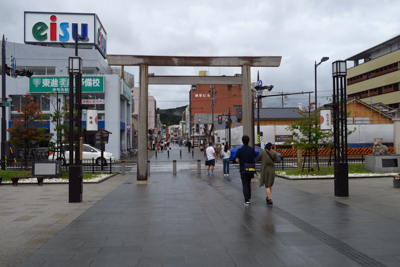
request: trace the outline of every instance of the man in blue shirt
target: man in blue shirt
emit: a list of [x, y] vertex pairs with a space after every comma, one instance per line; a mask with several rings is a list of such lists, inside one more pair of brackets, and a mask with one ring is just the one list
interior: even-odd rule
[[245, 135], [242, 138], [243, 146], [239, 149], [238, 150], [235, 156], [235, 161], [240, 163], [240, 171], [243, 189], [244, 199], [245, 203], [244, 201], [245, 206], [250, 204], [251, 194], [251, 186], [250, 184], [253, 177], [253, 173], [247, 173], [245, 172], [244, 163], [255, 163], [256, 154], [254, 149], [248, 145], [250, 139], [249, 136]]

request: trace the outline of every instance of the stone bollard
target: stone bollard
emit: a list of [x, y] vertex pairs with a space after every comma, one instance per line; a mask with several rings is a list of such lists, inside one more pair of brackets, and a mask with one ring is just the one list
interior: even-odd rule
[[150, 160], [148, 160], [147, 170], [147, 174], [150, 175]]
[[155, 152], [155, 157], [157, 160], [157, 149]]
[[194, 156], [194, 150], [192, 150], [192, 159]]
[[121, 175], [125, 175], [125, 161], [121, 161]]
[[182, 150], [180, 150], [180, 158], [182, 158]]
[[197, 173], [200, 174], [201, 174], [201, 160], [197, 160]]
[[173, 160], [173, 175], [176, 175], [177, 171], [176, 164], [176, 160]]

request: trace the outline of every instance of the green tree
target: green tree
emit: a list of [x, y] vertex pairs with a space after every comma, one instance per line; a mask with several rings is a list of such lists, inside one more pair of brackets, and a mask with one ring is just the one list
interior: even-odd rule
[[23, 149], [24, 153], [24, 164], [26, 171], [28, 168], [28, 154], [31, 149], [39, 145], [39, 143], [50, 140], [52, 134], [46, 134], [44, 128], [38, 128], [45, 123], [43, 121], [46, 117], [39, 108], [39, 103], [33, 101], [33, 97], [28, 94], [25, 97], [25, 101], [19, 101], [21, 108], [15, 108], [18, 113], [18, 118], [12, 119], [14, 125], [9, 129], [7, 130], [11, 135], [9, 142], [13, 143], [16, 147]]
[[332, 138], [333, 133], [329, 131], [322, 131], [320, 128], [320, 117], [319, 113], [321, 108], [316, 109], [318, 110], [310, 111], [309, 107], [297, 112], [304, 118], [301, 120], [299, 120], [294, 123], [286, 128], [286, 130], [293, 132], [293, 139], [286, 142], [292, 144], [296, 147], [300, 149], [307, 150], [317, 148], [319, 143], [324, 143]]
[[293, 139], [286, 142], [287, 143], [292, 144], [297, 148], [303, 150], [307, 150], [311, 153], [313, 149], [318, 149], [320, 143], [325, 143], [332, 139], [333, 133], [330, 131], [322, 131], [320, 127], [320, 113], [321, 107], [313, 111], [310, 110], [310, 106], [301, 110], [297, 112], [304, 118], [297, 121], [284, 129], [293, 132]]

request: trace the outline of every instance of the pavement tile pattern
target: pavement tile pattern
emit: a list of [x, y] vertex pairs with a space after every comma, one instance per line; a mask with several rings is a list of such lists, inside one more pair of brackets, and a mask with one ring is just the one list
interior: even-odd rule
[[[0, 266], [245, 266], [400, 266], [400, 220], [351, 205], [351, 198], [341, 198], [327, 197], [318, 193], [327, 189], [318, 187], [323, 182], [317, 182], [315, 188], [309, 185], [316, 181], [307, 181], [305, 188], [295, 181], [277, 180], [273, 190], [274, 207], [265, 206], [265, 190], [258, 187], [258, 183], [252, 183], [251, 205], [245, 206], [237, 167], [231, 167], [231, 182], [224, 180], [222, 171], [216, 170], [212, 176], [196, 173], [197, 164], [190, 164], [172, 176], [172, 159], [181, 160], [179, 148], [167, 158], [164, 153], [158, 153], [157, 162], [158, 170], [150, 172], [148, 184], [137, 184], [135, 172], [124, 176], [118, 175], [100, 184], [84, 186], [84, 203], [68, 204], [66, 185], [0, 187], [0, 212], [1, 228], [1, 256], [14, 255], [8, 264], [3, 258]], [[59, 194], [55, 202], [48, 202], [48, 194]], [[197, 149], [194, 159], [204, 159]], [[13, 252], [19, 245], [24, 252], [20, 254]], [[27, 204], [48, 204], [44, 206], [24, 206]], [[181, 161], [191, 162], [190, 157]], [[14, 221], [23, 218], [27, 220]]]

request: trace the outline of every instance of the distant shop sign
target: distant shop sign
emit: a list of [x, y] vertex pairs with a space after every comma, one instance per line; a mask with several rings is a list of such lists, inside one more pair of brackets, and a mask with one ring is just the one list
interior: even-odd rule
[[95, 104], [105, 104], [105, 100], [103, 99], [83, 99], [82, 102], [82, 104], [88, 104], [86, 105]]
[[275, 142], [283, 143], [289, 141], [289, 140], [293, 140], [293, 135], [275, 135]]
[[131, 89], [127, 83], [123, 80], [121, 78], [121, 90], [120, 94], [124, 96], [128, 101], [131, 101]]
[[107, 39], [107, 34], [97, 15], [93, 13], [70, 13], [48, 12], [34, 12], [26, 11], [24, 14], [24, 42], [28, 44], [58, 44], [62, 45], [75, 43], [75, 26], [77, 26], [79, 35], [83, 37], [89, 38], [89, 41], [79, 44], [86, 45], [93, 45], [100, 51], [105, 59], [107, 52], [107, 47], [106, 43]]
[[[58, 91], [60, 93], [69, 93], [69, 77], [63, 77], [48, 76], [44, 77], [31, 77], [29, 81], [29, 93], [54, 93]], [[94, 76], [92, 77], [82, 77], [82, 93], [91, 93], [104, 92], [104, 77]], [[74, 83], [74, 92], [75, 90], [75, 81]]]

